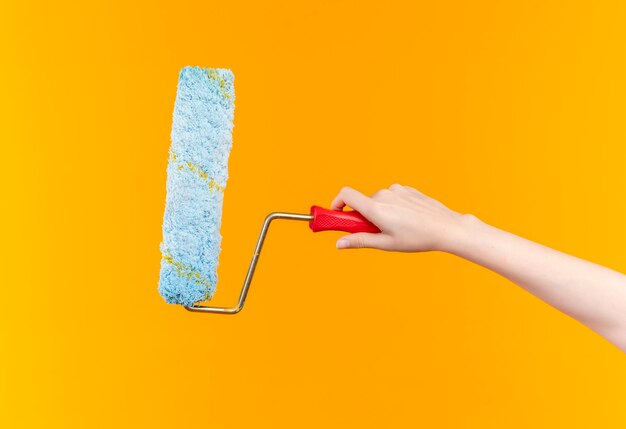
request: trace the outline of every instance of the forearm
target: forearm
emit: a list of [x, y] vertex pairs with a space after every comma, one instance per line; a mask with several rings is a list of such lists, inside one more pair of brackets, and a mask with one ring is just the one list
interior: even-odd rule
[[449, 252], [481, 265], [507, 278], [534, 295], [591, 328], [626, 352], [626, 276], [615, 271], [552, 249], [491, 226], [472, 216], [466, 216], [455, 240], [451, 241]]
[[366, 247], [392, 251], [415, 252], [438, 250], [452, 253], [483, 266], [507, 278], [549, 304], [586, 325], [626, 352], [626, 276], [617, 272], [590, 262], [557, 251], [485, 224], [473, 216], [460, 214], [411, 187], [394, 184], [387, 189], [383, 189], [368, 197], [351, 188], [344, 187], [331, 203], [332, 209], [341, 210], [347, 205], [358, 211], [379, 228], [382, 233], [357, 233], [341, 237], [336, 246], [342, 249]]

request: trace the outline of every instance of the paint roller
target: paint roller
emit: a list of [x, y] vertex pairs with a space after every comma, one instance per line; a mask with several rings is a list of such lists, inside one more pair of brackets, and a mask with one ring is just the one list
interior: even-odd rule
[[185, 67], [180, 71], [173, 117], [166, 186], [166, 200], [163, 224], [163, 235], [159, 292], [167, 303], [183, 305], [188, 311], [224, 314], [236, 314], [243, 309], [250, 286], [270, 224], [276, 219], [307, 221], [311, 231], [380, 232], [378, 228], [356, 211], [338, 211], [312, 206], [308, 214], [276, 212], [270, 213], [264, 220], [244, 282], [236, 305], [232, 307], [214, 307], [201, 304], [212, 298], [217, 284], [217, 270], [222, 238], [220, 232], [223, 198], [228, 176], [227, 166], [231, 148], [234, 113], [234, 76], [231, 70], [194, 67]]

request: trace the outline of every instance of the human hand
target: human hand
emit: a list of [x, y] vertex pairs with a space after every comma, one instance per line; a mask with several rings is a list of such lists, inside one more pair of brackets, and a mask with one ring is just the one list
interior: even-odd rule
[[341, 237], [337, 243], [337, 248], [372, 248], [391, 251], [414, 252], [437, 250], [449, 252], [487, 268], [505, 277], [539, 298], [597, 332], [626, 353], [626, 275], [607, 268], [555, 250], [484, 223], [472, 215], [458, 213], [449, 209], [439, 202], [410, 187], [393, 185], [388, 189], [380, 190], [370, 197], [348, 187], [342, 189], [331, 204], [331, 209], [340, 210], [347, 205], [359, 212], [380, 229], [381, 233], [356, 233]]
[[360, 213], [380, 229], [382, 233], [357, 233], [344, 236], [337, 241], [338, 249], [355, 248], [372, 248], [390, 251], [413, 252], [429, 251], [433, 250], [450, 251], [468, 218], [476, 219], [471, 215], [465, 215], [452, 211], [441, 203], [425, 195], [411, 187], [394, 184], [388, 189], [383, 189], [368, 197], [350, 187], [344, 187], [332, 202], [331, 209], [341, 210], [347, 205]]

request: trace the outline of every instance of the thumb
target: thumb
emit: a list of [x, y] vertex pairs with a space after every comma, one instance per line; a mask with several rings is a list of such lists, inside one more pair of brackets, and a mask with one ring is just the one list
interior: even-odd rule
[[362, 248], [368, 248], [383, 249], [387, 236], [381, 233], [354, 233], [341, 237], [336, 244], [337, 249]]

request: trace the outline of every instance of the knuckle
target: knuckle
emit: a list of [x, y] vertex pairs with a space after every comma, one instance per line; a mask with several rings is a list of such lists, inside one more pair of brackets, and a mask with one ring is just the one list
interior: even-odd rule
[[424, 196], [424, 194], [415, 188], [410, 186], [405, 186], [404, 188], [408, 191], [412, 193], [413, 194], [420, 196]]
[[393, 183], [389, 188], [390, 190], [395, 191], [400, 190], [404, 190], [404, 186], [401, 185], [397, 183]]
[[382, 200], [389, 196], [391, 193], [392, 192], [388, 189], [383, 189], [378, 191], [371, 197], [375, 200]]

